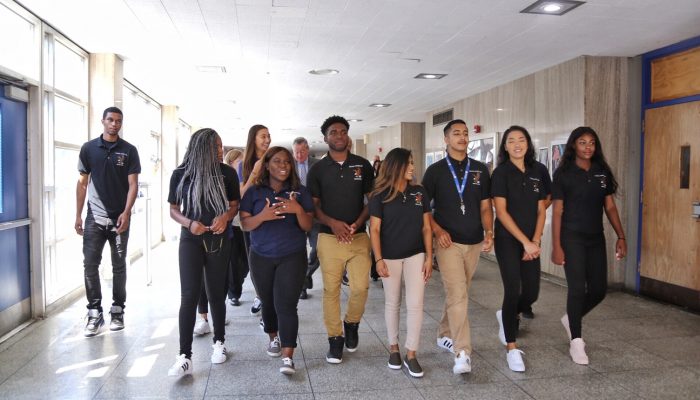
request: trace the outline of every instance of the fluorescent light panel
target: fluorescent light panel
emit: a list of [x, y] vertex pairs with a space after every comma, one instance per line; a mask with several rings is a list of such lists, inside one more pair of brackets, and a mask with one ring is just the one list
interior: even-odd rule
[[446, 76], [448, 75], [446, 74], [432, 73], [420, 73], [413, 78], [418, 79], [441, 79]]

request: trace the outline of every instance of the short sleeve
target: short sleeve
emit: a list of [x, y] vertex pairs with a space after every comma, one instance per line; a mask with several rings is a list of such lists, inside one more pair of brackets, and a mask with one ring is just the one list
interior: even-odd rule
[[491, 178], [487, 167], [483, 164], [480, 166], [481, 170], [481, 200], [490, 199], [491, 197]]
[[313, 212], [315, 208], [313, 202], [310, 191], [305, 186], [300, 186], [299, 191], [301, 195], [298, 200], [304, 211], [309, 212]]
[[434, 164], [427, 168], [422, 181], [422, 185], [425, 191], [430, 199], [434, 198], [436, 184], [435, 186], [434, 171]]
[[320, 181], [320, 174], [322, 166], [323, 161], [320, 162], [315, 164], [309, 169], [307, 176], [307, 188], [311, 193], [312, 197], [321, 198]]
[[508, 193], [507, 182], [507, 175], [503, 166], [500, 166], [495, 169], [491, 178], [491, 197], [500, 197], [507, 198]]
[[544, 198], [552, 194], [552, 183], [549, 172], [546, 166], [542, 163], [538, 163], [540, 170], [540, 177], [542, 182]]
[[87, 155], [88, 151], [87, 147], [89, 142], [83, 145], [79, 153], [78, 167], [78, 171], [82, 174], [90, 174], [91, 170]]
[[181, 179], [181, 174], [176, 168], [171, 175], [169, 187], [168, 203], [172, 204], [177, 205], [179, 204], [177, 200], [177, 187]]
[[369, 215], [378, 218], [383, 219], [383, 205], [382, 201], [385, 197], [380, 193], [370, 197], [368, 206], [369, 210]]
[[564, 190], [563, 183], [562, 174], [559, 174], [555, 175], [554, 180], [552, 184], [552, 199], [555, 200], [564, 200]]
[[130, 154], [129, 160], [128, 173], [129, 175], [134, 174], [140, 174], [141, 172], [141, 168], [140, 159], [137, 148], [136, 147], [132, 147]]
[[363, 173], [363, 193], [366, 194], [370, 193], [372, 191], [374, 184], [374, 170], [371, 164], [366, 160], [364, 160]]
[[227, 165], [222, 163], [221, 166], [222, 172], [224, 176], [224, 182], [228, 201], [235, 201], [240, 200], [240, 186], [237, 178], [235, 169]]
[[257, 186], [253, 186], [245, 192], [239, 204], [239, 212], [246, 212], [253, 215], [253, 206], [255, 194], [257, 193]]
[[606, 186], [606, 195], [611, 195], [615, 194], [615, 191], [612, 184], [612, 175], [608, 172], [606, 172], [607, 185]]
[[422, 199], [423, 208], [423, 212], [425, 213], [429, 213], [432, 211], [430, 205], [430, 196], [427, 195], [427, 192], [424, 187], [420, 187], [419, 189], [423, 195], [423, 201]]

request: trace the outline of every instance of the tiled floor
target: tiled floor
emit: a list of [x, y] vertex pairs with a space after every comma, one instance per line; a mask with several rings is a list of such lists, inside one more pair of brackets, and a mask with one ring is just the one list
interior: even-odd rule
[[239, 398], [262, 399], [572, 399], [685, 399], [700, 398], [700, 316], [623, 293], [611, 292], [603, 303], [584, 320], [584, 333], [591, 365], [581, 366], [571, 363], [564, 331], [558, 321], [565, 309], [565, 288], [543, 281], [535, 319], [522, 333], [520, 341], [527, 367], [526, 373], [513, 373], [507, 368], [505, 353], [496, 336], [497, 324], [494, 314], [501, 301], [502, 288], [496, 265], [482, 259], [472, 287], [469, 306], [474, 350], [472, 373], [458, 376], [451, 374], [452, 357], [435, 346], [436, 323], [441, 313], [443, 294], [438, 276], [428, 284], [419, 357], [426, 377], [416, 380], [404, 372], [386, 368], [388, 353], [383, 311], [383, 293], [379, 283], [372, 282], [366, 312], [360, 327], [360, 347], [356, 353], [345, 353], [343, 364], [331, 366], [324, 361], [327, 344], [321, 309], [320, 271], [309, 300], [299, 302], [300, 332], [296, 356], [297, 374], [289, 378], [278, 373], [280, 361], [265, 355], [266, 337], [258, 327], [258, 319], [248, 314], [252, 298], [251, 284], [247, 282], [241, 308], [228, 306], [229, 323], [226, 340], [230, 358], [226, 363], [212, 366], [209, 361], [211, 336], [194, 338], [194, 375], [178, 379], [165, 376], [178, 351], [177, 320], [179, 297], [176, 244], [168, 242], [156, 249], [153, 285], [145, 286], [144, 266], [136, 262], [130, 269], [125, 331], [114, 333], [105, 332], [94, 338], [82, 338], [84, 303], [82, 299], [64, 311], [34, 325], [0, 345], [0, 398], [7, 399]]

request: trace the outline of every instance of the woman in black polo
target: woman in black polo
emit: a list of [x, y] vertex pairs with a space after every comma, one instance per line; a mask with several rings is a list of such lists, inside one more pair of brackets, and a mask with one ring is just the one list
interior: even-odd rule
[[270, 342], [266, 353], [271, 356], [282, 356], [281, 373], [289, 375], [295, 372], [293, 358], [298, 330], [297, 304], [305, 280], [307, 264], [306, 245], [306, 233], [312, 228], [313, 204], [310, 192], [300, 184], [291, 152], [284, 147], [272, 147], [264, 154], [260, 175], [246, 192], [241, 202], [241, 225], [244, 231], [250, 232], [250, 249], [249, 256], [251, 276], [262, 302], [262, 315], [264, 323], [264, 331], [269, 334]]
[[221, 138], [214, 130], [205, 127], [192, 134], [183, 163], [172, 172], [168, 199], [171, 218], [182, 225], [179, 247], [179, 268], [181, 288], [181, 303], [179, 313], [180, 353], [167, 374], [174, 376], [192, 374], [192, 345], [197, 305], [202, 287], [203, 276], [207, 288], [214, 328], [211, 363], [223, 363], [226, 359], [226, 348], [224, 344], [226, 308], [225, 304], [230, 242], [227, 236], [228, 225], [238, 211], [239, 189], [235, 170], [227, 165], [220, 162], [223, 152]]
[[[390, 348], [388, 367], [392, 369], [401, 369], [403, 363], [412, 377], [423, 377], [423, 371], [416, 358], [422, 325], [424, 289], [432, 271], [432, 232], [429, 219], [430, 209], [429, 200], [423, 187], [412, 184], [414, 169], [413, 161], [410, 150], [402, 148], [395, 148], [388, 153], [383, 163], [369, 202], [370, 222], [370, 236], [377, 272], [382, 278], [385, 296], [385, 317]], [[401, 280], [403, 274], [405, 285], [407, 313], [406, 359], [402, 361], [399, 351], [399, 312], [401, 301]]]
[[618, 260], [624, 257], [627, 251], [625, 237], [613, 196], [618, 186], [610, 168], [605, 159], [599, 138], [595, 131], [588, 127], [578, 127], [571, 132], [559, 165], [554, 175], [553, 190], [552, 237], [553, 241], [552, 260], [555, 264], [564, 266], [568, 286], [567, 305], [567, 312], [561, 320], [570, 338], [570, 354], [574, 363], [586, 365], [589, 361], [585, 351], [585, 344], [581, 337], [582, 331], [582, 318], [604, 299], [607, 288], [607, 262], [605, 238], [603, 231], [602, 214], [605, 213], [617, 235], [616, 256]]
[[529, 133], [524, 127], [512, 126], [504, 132], [498, 154], [498, 165], [493, 172], [491, 183], [492, 195], [496, 211], [495, 236], [495, 251], [504, 287], [504, 297], [502, 307], [496, 314], [499, 325], [499, 339], [507, 348], [507, 362], [510, 369], [517, 372], [526, 371], [522, 356], [522, 351], [517, 348], [516, 339], [519, 313], [528, 310], [538, 297], [540, 274], [540, 246], [545, 218], [545, 203], [547, 194], [544, 186], [548, 179], [545, 171], [536, 164], [534, 148]]

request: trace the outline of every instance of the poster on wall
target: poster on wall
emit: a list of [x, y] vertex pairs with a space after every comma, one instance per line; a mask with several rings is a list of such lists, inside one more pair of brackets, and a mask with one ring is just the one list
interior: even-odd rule
[[543, 147], [538, 149], [537, 156], [537, 161], [544, 165], [549, 170], [550, 167], [549, 162], [549, 148], [547, 147]]
[[434, 153], [430, 152], [425, 154], [426, 159], [425, 166], [426, 169], [431, 165], [434, 163]]
[[436, 162], [444, 158], [444, 152], [442, 151], [438, 151], [436, 152], [435, 153], [435, 160]]
[[551, 144], [551, 165], [550, 172], [553, 176], [555, 170], [558, 166], [563, 155], [566, 144], [566, 141], [553, 141]]

